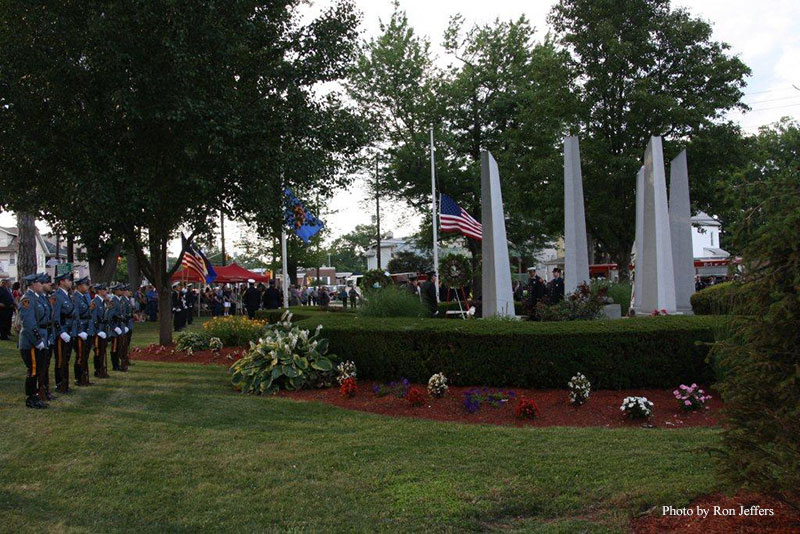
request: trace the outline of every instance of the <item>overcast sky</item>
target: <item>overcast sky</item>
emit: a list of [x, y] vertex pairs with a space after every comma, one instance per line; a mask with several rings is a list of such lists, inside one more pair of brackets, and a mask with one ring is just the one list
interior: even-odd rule
[[[759, 126], [773, 122], [783, 116], [800, 117], [800, 91], [792, 87], [800, 87], [800, 2], [793, 0], [684, 0], [672, 2], [674, 6], [687, 7], [692, 13], [709, 21], [714, 26], [714, 39], [729, 43], [732, 49], [752, 70], [743, 99], [753, 108], [749, 113], [731, 113], [730, 118], [739, 122], [745, 130], [755, 132]], [[458, 13], [463, 15], [467, 24], [490, 22], [498, 18], [505, 19], [517, 18], [523, 14], [532, 22], [541, 38], [547, 30], [546, 17], [554, 2], [550, 0], [401, 0], [401, 7], [407, 12], [410, 23], [418, 33], [430, 37], [434, 52], [443, 63], [448, 61], [440, 45], [442, 36], [451, 15]], [[340, 192], [328, 206], [333, 212], [323, 216], [334, 237], [349, 232], [358, 224], [369, 223], [375, 203], [366, 201], [362, 186], [357, 181], [349, 190]], [[393, 10], [391, 0], [355, 0], [363, 14], [362, 28], [366, 37], [377, 35], [381, 19], [387, 22]], [[386, 201], [382, 205], [382, 227], [394, 232], [395, 236], [402, 237], [414, 232], [418, 224], [418, 217], [408, 215], [409, 210], [404, 206], [389, 207]], [[237, 222], [232, 221], [226, 224], [229, 251], [239, 232]], [[308, 10], [312, 14], [331, 4], [332, 0], [316, 0]], [[12, 214], [0, 214], [0, 224], [11, 227], [16, 223]]]

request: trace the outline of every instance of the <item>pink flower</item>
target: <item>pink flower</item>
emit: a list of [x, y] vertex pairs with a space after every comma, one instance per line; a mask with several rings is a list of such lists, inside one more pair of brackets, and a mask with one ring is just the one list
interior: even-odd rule
[[696, 382], [695, 384], [694, 382], [691, 386], [692, 388], [696, 388], [697, 386]]
[[688, 388], [686, 386], [682, 384], [681, 386], [680, 384], [680, 389], [685, 390]]
[[680, 392], [679, 394], [678, 390], [674, 390], [676, 391], [673, 391], [673, 395], [675, 395], [677, 399], [678, 398], [680, 397]]
[[687, 400], [685, 400], [684, 403], [687, 406], [691, 406], [691, 401]]

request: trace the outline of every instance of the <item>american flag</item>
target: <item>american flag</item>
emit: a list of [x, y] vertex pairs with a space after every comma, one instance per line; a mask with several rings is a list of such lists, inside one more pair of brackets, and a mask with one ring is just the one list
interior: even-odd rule
[[464, 210], [458, 206], [454, 200], [445, 194], [440, 194], [440, 229], [444, 232], [459, 232], [468, 237], [478, 240], [482, 240], [482, 225]]
[[212, 282], [217, 278], [217, 274], [210, 262], [198, 247], [190, 242], [182, 235], [183, 246], [185, 250], [182, 261], [182, 265], [185, 269], [190, 270], [195, 272], [208, 283]]

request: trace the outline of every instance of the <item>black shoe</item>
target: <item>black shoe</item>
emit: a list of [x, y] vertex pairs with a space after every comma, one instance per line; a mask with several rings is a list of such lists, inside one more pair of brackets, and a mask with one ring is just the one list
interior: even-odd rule
[[43, 403], [39, 398], [35, 399], [35, 405], [34, 407], [38, 409], [43, 409], [48, 408], [48, 404], [44, 402]]
[[52, 394], [49, 392], [47, 392], [46, 395], [48, 401], [52, 401], [57, 399], [58, 398], [56, 395]]

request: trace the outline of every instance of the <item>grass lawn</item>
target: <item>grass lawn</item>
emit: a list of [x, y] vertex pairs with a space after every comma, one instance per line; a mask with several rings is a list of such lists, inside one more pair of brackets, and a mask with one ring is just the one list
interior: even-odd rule
[[[718, 443], [717, 431], [706, 429], [679, 430], [562, 428], [525, 429], [440, 423], [423, 420], [396, 419], [273, 398], [247, 397], [231, 391], [225, 367], [137, 361], [127, 374], [112, 373], [112, 378], [54, 401], [48, 410], [25, 409], [22, 391], [24, 367], [11, 342], [0, 342], [0, 532], [194, 532], [204, 530], [242, 532], [404, 531], [479, 531], [509, 529], [530, 532], [624, 532], [630, 517], [656, 505], [683, 506], [695, 496], [716, 490], [712, 461], [705, 449]], [[155, 341], [155, 324], [137, 328], [138, 343]]]

